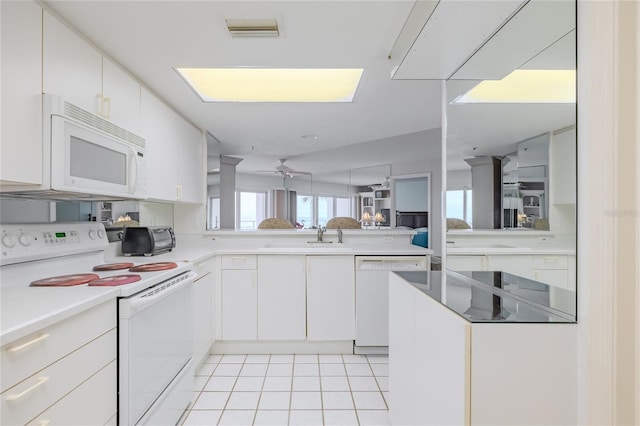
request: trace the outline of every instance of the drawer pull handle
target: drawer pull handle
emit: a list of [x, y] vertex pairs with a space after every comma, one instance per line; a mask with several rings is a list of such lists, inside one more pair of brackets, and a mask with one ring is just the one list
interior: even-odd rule
[[6, 397], [7, 402], [8, 401], [15, 401], [21, 398], [49, 380], [49, 377], [41, 377], [36, 383], [22, 392], [18, 394], [13, 394]]
[[21, 350], [33, 344], [43, 340], [49, 337], [50, 335], [51, 334], [45, 333], [40, 336], [33, 339], [20, 345], [12, 347], [7, 350], [10, 352], [16, 352]]
[[232, 257], [232, 261], [236, 262], [239, 261], [245, 261], [247, 258], [243, 256], [234, 256], [236, 257]]

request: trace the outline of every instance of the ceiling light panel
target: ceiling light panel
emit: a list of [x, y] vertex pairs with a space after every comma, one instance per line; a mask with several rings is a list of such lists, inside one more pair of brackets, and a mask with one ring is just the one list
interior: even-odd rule
[[575, 70], [516, 70], [501, 80], [484, 80], [468, 92], [453, 102], [457, 104], [464, 103], [576, 103], [576, 75]]
[[348, 69], [275, 68], [176, 68], [178, 72], [200, 97], [205, 102], [352, 102], [363, 72], [362, 68]]

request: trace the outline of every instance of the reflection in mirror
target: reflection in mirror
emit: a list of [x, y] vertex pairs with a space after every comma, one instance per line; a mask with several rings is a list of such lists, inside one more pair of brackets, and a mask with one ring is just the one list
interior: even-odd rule
[[[528, 2], [509, 23], [504, 26], [465, 63], [447, 83], [447, 182], [446, 195], [447, 239], [447, 268], [455, 270], [500, 270], [575, 291], [576, 173], [576, 130], [575, 72], [576, 66], [575, 1]], [[470, 91], [488, 82], [498, 85], [517, 75], [525, 75], [519, 86], [512, 86], [501, 93], [514, 97], [510, 99], [482, 99]], [[547, 30], [547, 20], [551, 15], [556, 20], [553, 31]], [[569, 90], [569, 99], [558, 96], [563, 86]], [[550, 81], [556, 85], [550, 94], [544, 92]], [[534, 7], [548, 13], [527, 14]], [[534, 88], [533, 92], [521, 93], [522, 88]], [[510, 48], [505, 48], [504, 40], [509, 40]]]
[[387, 227], [391, 227], [393, 212], [392, 214], [391, 167], [388, 163], [383, 165], [354, 169], [351, 172], [351, 184], [356, 192], [357, 196], [357, 202], [355, 214], [355, 218], [361, 221], [361, 225], [363, 229]]

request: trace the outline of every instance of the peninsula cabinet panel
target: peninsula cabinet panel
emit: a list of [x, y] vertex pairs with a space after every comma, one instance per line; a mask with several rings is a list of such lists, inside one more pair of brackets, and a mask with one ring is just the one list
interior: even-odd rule
[[1, 100], [0, 153], [0, 184], [42, 184], [42, 22], [42, 8], [34, 2], [0, 1], [1, 17], [0, 49], [2, 56], [0, 73], [2, 92]]
[[258, 260], [258, 340], [306, 340], [306, 321], [305, 256], [277, 255], [259, 255]]
[[577, 423], [577, 325], [573, 323], [537, 323], [471, 322], [400, 277], [392, 275], [390, 279], [390, 298], [389, 411], [392, 424], [433, 425], [572, 425]]
[[355, 281], [354, 260], [353, 256], [307, 256], [307, 339], [311, 341], [330, 341], [351, 340], [355, 339]]

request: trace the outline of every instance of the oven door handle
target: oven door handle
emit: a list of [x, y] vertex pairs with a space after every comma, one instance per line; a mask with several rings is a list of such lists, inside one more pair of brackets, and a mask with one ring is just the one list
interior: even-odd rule
[[129, 318], [133, 316], [137, 313], [151, 306], [161, 300], [172, 295], [187, 286], [193, 284], [198, 275], [197, 273], [190, 271], [184, 275], [178, 276], [157, 285], [128, 298], [121, 300], [120, 307], [120, 318]]

